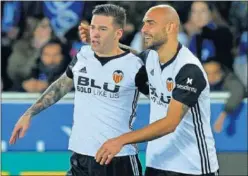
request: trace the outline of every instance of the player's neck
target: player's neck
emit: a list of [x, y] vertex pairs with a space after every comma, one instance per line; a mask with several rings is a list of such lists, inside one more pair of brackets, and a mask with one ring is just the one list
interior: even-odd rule
[[117, 56], [124, 53], [126, 51], [123, 51], [123, 50], [118, 47], [120, 46], [117, 46], [107, 52], [102, 53], [98, 52], [94, 52], [100, 57], [108, 57]]
[[177, 52], [177, 50], [179, 42], [176, 40], [171, 40], [173, 41], [169, 41], [165, 44], [161, 46], [158, 50], [158, 52], [160, 60], [161, 63], [165, 63], [172, 59], [175, 55]]

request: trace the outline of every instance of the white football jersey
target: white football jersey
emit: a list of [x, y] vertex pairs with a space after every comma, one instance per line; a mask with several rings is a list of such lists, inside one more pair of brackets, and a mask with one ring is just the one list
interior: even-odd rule
[[161, 66], [158, 54], [155, 50], [146, 50], [141, 54], [144, 60], [148, 76], [150, 91], [150, 100], [151, 104], [150, 117], [150, 124], [166, 116], [168, 108], [171, 98], [172, 98], [190, 107], [190, 108], [174, 132], [157, 139], [148, 142], [146, 157], [146, 166], [162, 170], [171, 171], [188, 174], [204, 174], [216, 172], [219, 168], [217, 158], [214, 140], [210, 124], [210, 92], [206, 74], [200, 62], [187, 48], [179, 44], [177, 54], [167, 63]]
[[[147, 83], [144, 79], [139, 79], [140, 73], [144, 74], [145, 68], [141, 59], [128, 51], [118, 56], [101, 58], [92, 51], [91, 46], [83, 46], [73, 61], [72, 61], [67, 70], [67, 76], [73, 78], [75, 90], [74, 107], [74, 114], [72, 131], [69, 142], [69, 149], [77, 153], [78, 153], [90, 156], [94, 156], [103, 143], [110, 139], [131, 131], [132, 124], [136, 116], [136, 107], [139, 94], [139, 85], [143, 90], [145, 85], [147, 85], [147, 94], [149, 90]], [[135, 145], [125, 145], [117, 156], [133, 155], [138, 153]]]

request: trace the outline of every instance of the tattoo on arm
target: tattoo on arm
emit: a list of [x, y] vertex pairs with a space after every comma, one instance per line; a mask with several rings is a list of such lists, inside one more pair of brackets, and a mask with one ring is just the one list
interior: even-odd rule
[[36, 103], [31, 106], [25, 113], [24, 115], [34, 116], [35, 115], [54, 104], [59, 100], [66, 94], [70, 91], [73, 86], [73, 80], [70, 78], [64, 73], [64, 74], [47, 88], [47, 89], [36, 102]]
[[187, 112], [189, 108], [187, 105], [183, 104], [182, 107], [181, 119], [183, 119], [184, 116]]

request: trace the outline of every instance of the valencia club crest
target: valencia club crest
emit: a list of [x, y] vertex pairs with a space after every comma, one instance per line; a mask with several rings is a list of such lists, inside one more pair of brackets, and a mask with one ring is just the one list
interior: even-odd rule
[[121, 82], [122, 78], [123, 80], [124, 74], [121, 70], [117, 70], [113, 72], [113, 79], [115, 83], [117, 83]]
[[171, 92], [173, 90], [174, 86], [173, 79], [172, 78], [168, 78], [166, 81], [166, 86], [168, 91]]

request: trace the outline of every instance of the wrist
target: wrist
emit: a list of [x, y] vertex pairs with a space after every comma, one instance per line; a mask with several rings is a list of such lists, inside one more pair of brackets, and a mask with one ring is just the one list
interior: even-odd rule
[[123, 146], [129, 143], [128, 142], [126, 139], [125, 134], [120, 136], [117, 138], [118, 143], [122, 145]]
[[31, 120], [33, 116], [31, 113], [27, 112], [23, 114], [23, 118], [24, 117], [28, 119]]
[[26, 115], [25, 117], [30, 120], [31, 120], [33, 116], [31, 115]]

